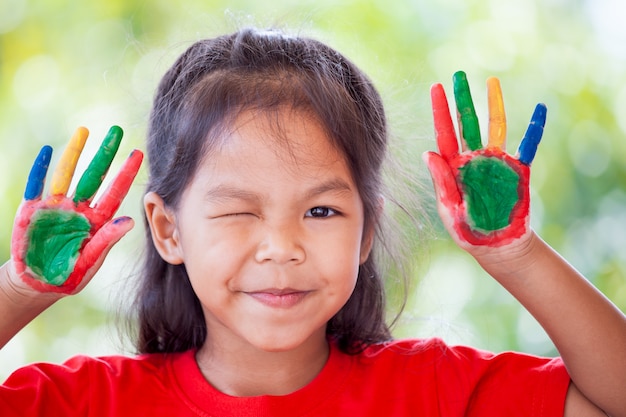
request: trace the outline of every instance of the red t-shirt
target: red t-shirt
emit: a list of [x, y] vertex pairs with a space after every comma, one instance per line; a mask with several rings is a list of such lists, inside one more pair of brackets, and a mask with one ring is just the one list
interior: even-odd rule
[[514, 353], [494, 354], [466, 347], [450, 347], [438, 339], [406, 340], [372, 346], [360, 355], [348, 356], [332, 346], [328, 362], [318, 376], [304, 388], [284, 396], [232, 397], [217, 391], [203, 377], [196, 363], [193, 351], [170, 355], [154, 354], [132, 358], [120, 356], [97, 358], [77, 356], [62, 365], [36, 364], [19, 369], [10, 376], [0, 389], [0, 415], [4, 417], [51, 416], [178, 416], [290, 416], [460, 416], [562, 416], [569, 377], [560, 359], [549, 359]]

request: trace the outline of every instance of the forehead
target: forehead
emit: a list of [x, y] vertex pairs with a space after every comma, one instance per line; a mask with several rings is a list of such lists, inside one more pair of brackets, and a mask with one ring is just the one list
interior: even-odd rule
[[206, 157], [203, 165], [218, 167], [223, 164], [236, 164], [242, 169], [252, 166], [264, 166], [279, 167], [287, 171], [298, 171], [306, 170], [310, 172], [340, 167], [348, 172], [349, 170], [344, 156], [336, 147], [320, 122], [310, 114], [306, 112], [285, 108], [277, 111], [245, 111], [238, 115], [229, 126], [220, 133], [217, 146]]

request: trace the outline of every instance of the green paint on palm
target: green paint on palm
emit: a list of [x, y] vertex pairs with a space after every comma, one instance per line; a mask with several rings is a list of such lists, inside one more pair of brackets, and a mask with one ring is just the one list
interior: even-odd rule
[[25, 258], [26, 265], [45, 282], [54, 285], [62, 285], [72, 272], [84, 241], [89, 235], [91, 227], [90, 223], [83, 215], [73, 212], [52, 209], [50, 210], [40, 210], [34, 214], [27, 232], [28, 246]]
[[462, 136], [470, 150], [477, 150], [482, 148], [481, 138], [478, 118], [475, 111], [467, 78], [465, 72], [459, 71], [453, 75], [453, 85], [455, 101], [461, 124]]
[[470, 224], [474, 229], [485, 232], [489, 232], [501, 229], [509, 225], [511, 221], [511, 213], [519, 198], [518, 192], [519, 174], [512, 169], [505, 161], [497, 158], [491, 158], [478, 156], [459, 169], [461, 175], [460, 179], [464, 185], [465, 198]]

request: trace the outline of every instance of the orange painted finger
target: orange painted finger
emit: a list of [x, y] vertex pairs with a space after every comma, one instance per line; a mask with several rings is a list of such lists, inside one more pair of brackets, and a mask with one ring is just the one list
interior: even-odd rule
[[506, 119], [502, 92], [499, 80], [494, 77], [487, 79], [488, 105], [489, 113], [488, 144], [488, 148], [495, 148], [505, 150], [506, 142]]
[[89, 132], [85, 127], [80, 127], [79, 126], [70, 140], [54, 172], [52, 179], [50, 193], [52, 195], [66, 195], [73, 177], [78, 160], [86, 142]]
[[431, 86], [431, 99], [434, 123], [435, 132], [438, 148], [441, 156], [447, 161], [453, 158], [459, 152], [459, 148], [457, 138], [444, 89], [440, 82]]

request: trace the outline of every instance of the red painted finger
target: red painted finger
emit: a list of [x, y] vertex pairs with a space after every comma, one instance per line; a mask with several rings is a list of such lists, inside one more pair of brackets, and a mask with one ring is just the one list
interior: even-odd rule
[[447, 162], [439, 155], [433, 152], [424, 152], [423, 158], [427, 165], [432, 178], [438, 202], [449, 209], [450, 211], [454, 212], [458, 206], [462, 203], [462, 199], [456, 183], [455, 177]]
[[13, 259], [21, 261], [26, 247], [28, 243], [28, 238], [26, 234], [26, 231], [36, 206], [27, 200], [21, 204], [14, 220], [11, 242], [11, 255]]
[[61, 288], [67, 293], [73, 293], [78, 287], [82, 288], [86, 284], [85, 280], [90, 280], [100, 267], [111, 248], [129, 231], [134, 227], [134, 221], [129, 217], [120, 217], [105, 224], [84, 247], [72, 273], [68, 278], [66, 282]]
[[435, 132], [438, 148], [441, 155], [447, 162], [459, 153], [459, 148], [456, 134], [450, 112], [445, 92], [443, 87], [439, 82], [431, 87], [431, 99], [434, 123]]
[[100, 223], [107, 221], [112, 218], [126, 196], [142, 163], [143, 157], [143, 153], [138, 150], [134, 150], [129, 156], [120, 169], [117, 175], [95, 205], [94, 210], [95, 214], [100, 218]]

